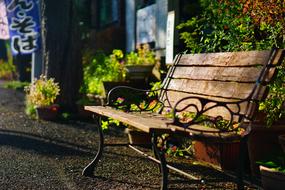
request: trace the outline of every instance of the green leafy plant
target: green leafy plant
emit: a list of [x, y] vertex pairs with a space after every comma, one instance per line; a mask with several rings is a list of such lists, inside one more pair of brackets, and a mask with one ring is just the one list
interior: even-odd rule
[[284, 35], [284, 28], [285, 24], [283, 16], [284, 14], [284, 5], [282, 1], [277, 0], [273, 0], [269, 2], [263, 1], [237, 0], [200, 0], [199, 2], [202, 9], [200, 14], [177, 26], [177, 27], [181, 32], [180, 37], [184, 42], [186, 46], [192, 53], [205, 52], [235, 51], [248, 50], [260, 50], [269, 49], [273, 47], [280, 48], [284, 47], [285, 40]]
[[124, 81], [126, 76], [126, 70], [125, 66], [128, 65], [151, 64], [155, 64], [155, 57], [154, 53], [147, 44], [138, 46], [137, 53], [133, 51], [128, 54], [124, 55], [123, 51], [118, 49], [114, 49], [111, 54], [107, 56], [102, 52], [95, 52], [89, 49], [85, 50], [83, 57], [83, 84], [81, 88], [81, 93], [86, 94], [93, 94], [104, 95], [103, 81], [113, 81], [117, 82]]
[[36, 106], [34, 107], [48, 106], [52, 105], [56, 99], [56, 98], [59, 94], [60, 90], [58, 83], [54, 82], [54, 79], [52, 78], [48, 79], [43, 75], [41, 75], [40, 78], [31, 83], [30, 85], [25, 88], [26, 96], [26, 101], [30, 104]]
[[107, 56], [102, 52], [97, 52], [95, 53], [91, 51], [93, 50], [86, 50], [83, 57], [83, 71], [84, 75], [83, 79], [83, 84], [81, 88], [81, 93], [86, 94], [95, 94], [102, 95], [104, 94], [103, 81], [123, 81], [125, 76], [125, 73], [123, 65], [121, 61], [123, 55], [121, 51], [122, 50], [113, 50], [113, 53], [111, 55]]
[[34, 105], [27, 101], [26, 102], [25, 109], [25, 113], [29, 116], [34, 119], [36, 119], [37, 115], [36, 117], [37, 113], [36, 115], [36, 109]]
[[273, 82], [268, 85], [269, 89], [269, 93], [268, 96], [265, 101], [262, 101], [259, 105], [259, 110], [264, 111], [266, 114], [266, 118], [267, 126], [271, 126], [274, 122], [279, 120], [280, 119], [285, 117], [285, 62], [283, 62], [283, 64], [277, 68], [277, 76], [275, 80]]
[[32, 116], [30, 117], [36, 118], [36, 108], [39, 107], [43, 107], [52, 105], [55, 101], [58, 95], [59, 95], [60, 89], [58, 83], [54, 82], [54, 78], [47, 79], [47, 77], [43, 75], [41, 75], [39, 79], [36, 80], [29, 85], [25, 87], [26, 97], [26, 114]]
[[162, 149], [164, 149], [167, 154], [170, 155], [177, 157], [183, 157], [187, 158], [193, 155], [193, 150], [192, 141], [187, 138], [183, 138], [173, 135], [170, 136], [169, 134], [162, 134], [160, 138], [159, 137], [157, 146]]
[[137, 48], [137, 52], [135, 52], [133, 51], [128, 54], [126, 54], [125, 59], [125, 65], [151, 65], [155, 64], [155, 60], [156, 62], [154, 51], [150, 50], [150, 48], [148, 44], [144, 44], [142, 45], [138, 45]]
[[[13, 60], [12, 56], [11, 51], [7, 51], [7, 59], [8, 57], [7, 61], [5, 60], [0, 59], [0, 78], [3, 79], [10, 79], [10, 80], [14, 78], [16, 74], [16, 68], [14, 64], [13, 65]], [[7, 42], [6, 44], [6, 49], [9, 50], [10, 48]]]
[[8, 81], [10, 82], [6, 82], [3, 86], [4, 88], [8, 88], [18, 90], [22, 90], [27, 86], [30, 84], [28, 82], [12, 81]]
[[265, 167], [273, 169], [276, 171], [283, 172], [285, 173], [285, 156], [283, 155], [278, 155], [276, 156], [272, 156], [272, 158], [264, 160], [259, 161], [255, 162], [259, 165], [265, 166]]
[[120, 121], [116, 120], [112, 118], [108, 118], [108, 120], [104, 121], [103, 119], [101, 122], [101, 126], [103, 130], [108, 130], [110, 125], [120, 126]]

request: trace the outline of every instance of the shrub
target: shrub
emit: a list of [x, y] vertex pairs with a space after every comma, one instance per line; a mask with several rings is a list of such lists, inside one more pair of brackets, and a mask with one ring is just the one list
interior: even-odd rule
[[104, 91], [103, 86], [103, 81], [120, 81], [124, 80], [125, 74], [123, 66], [120, 61], [121, 55], [122, 53], [118, 50], [114, 50], [112, 54], [108, 56], [101, 52], [91, 53], [92, 51], [89, 50], [85, 52], [83, 59], [83, 74], [84, 72], [83, 80], [83, 84], [81, 88], [81, 92], [84, 94], [96, 94], [103, 95]]
[[202, 10], [200, 14], [177, 26], [177, 28], [181, 30], [180, 38], [184, 41], [187, 48], [191, 50], [192, 53], [205, 52], [241, 51], [242, 50], [260, 50], [269, 49], [273, 47], [279, 48], [283, 48], [285, 43], [285, 39], [284, 35], [285, 31], [284, 10], [284, 2], [279, 0], [264, 1], [236, 0], [199, 0]]
[[60, 90], [58, 83], [55, 83], [53, 78], [47, 79], [45, 76], [41, 75], [39, 79], [34, 81], [30, 85], [25, 88], [26, 94], [26, 99], [28, 103], [36, 107], [47, 106], [53, 104], [59, 94]]
[[126, 76], [126, 70], [125, 65], [151, 64], [155, 64], [155, 56], [153, 51], [149, 49], [149, 45], [145, 44], [138, 47], [137, 52], [132, 52], [124, 55], [123, 51], [118, 49], [114, 49], [110, 55], [108, 56], [101, 52], [94, 52], [91, 50], [86, 50], [83, 57], [83, 71], [84, 75], [83, 80], [84, 78], [83, 84], [80, 91], [84, 94], [94, 94], [103, 95], [104, 91], [103, 85], [103, 81], [116, 81], [114, 82], [124, 81]]
[[[14, 64], [13, 65], [13, 60], [12, 56], [11, 51], [7, 51], [7, 55], [8, 59], [6, 60], [4, 60], [0, 59], [0, 78], [3, 79], [13, 79], [16, 71], [16, 68]], [[10, 49], [8, 44], [6, 42], [7, 50], [9, 50]]]

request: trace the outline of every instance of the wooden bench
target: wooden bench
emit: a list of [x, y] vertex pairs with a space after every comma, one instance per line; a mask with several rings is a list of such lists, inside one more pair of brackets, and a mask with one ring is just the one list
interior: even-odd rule
[[[162, 134], [180, 134], [188, 137], [192, 139], [201, 138], [206, 138], [215, 141], [224, 141], [237, 140], [241, 141], [240, 146], [240, 159], [238, 164], [242, 164], [243, 160], [246, 137], [250, 132], [251, 126], [258, 108], [258, 102], [266, 97], [267, 91], [266, 85], [271, 81], [275, 74], [276, 66], [280, 64], [284, 57], [284, 50], [274, 50], [270, 51], [257, 51], [218, 53], [196, 54], [178, 54], [170, 68], [160, 90], [154, 91], [140, 90], [128, 87], [116, 87], [109, 92], [108, 97], [108, 104], [105, 106], [86, 106], [85, 109], [95, 113], [98, 116], [110, 117], [144, 132], [152, 134], [152, 145], [156, 159], [159, 160], [162, 176], [161, 189], [167, 189], [168, 177], [168, 170], [166, 161], [164, 155], [164, 151], [157, 147], [157, 139]], [[93, 174], [95, 167], [102, 155], [104, 144], [102, 129], [98, 127], [100, 136], [99, 149], [93, 161], [84, 168], [83, 175], [88, 176]], [[238, 188], [243, 189], [243, 172], [242, 169], [238, 171]], [[173, 113], [173, 119], [164, 116], [170, 109]], [[182, 117], [183, 113], [193, 113], [192, 117], [186, 118]], [[157, 92], [158, 96], [152, 96], [154, 92]]]

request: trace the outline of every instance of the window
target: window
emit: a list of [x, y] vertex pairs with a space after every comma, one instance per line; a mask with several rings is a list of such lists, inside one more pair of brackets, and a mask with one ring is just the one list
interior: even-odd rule
[[137, 0], [136, 4], [137, 3], [136, 5], [137, 9], [140, 9], [153, 4], [155, 3], [155, 0]]
[[98, 6], [97, 10], [99, 14], [98, 15], [98, 26], [101, 28], [109, 24], [110, 24], [119, 20], [119, 0], [99, 0], [98, 5]]

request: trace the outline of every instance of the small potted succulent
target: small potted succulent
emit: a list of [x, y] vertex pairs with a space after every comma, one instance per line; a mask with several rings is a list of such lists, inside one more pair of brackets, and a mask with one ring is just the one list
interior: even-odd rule
[[58, 114], [59, 107], [56, 103], [55, 105], [54, 103], [56, 99], [59, 94], [60, 90], [58, 83], [54, 82], [53, 78], [48, 79], [46, 76], [42, 75], [41, 74], [40, 78], [31, 83], [30, 85], [25, 88], [26, 96], [26, 110], [27, 114], [34, 115], [36, 115], [37, 118], [47, 120], [53, 120], [57, 118]]

